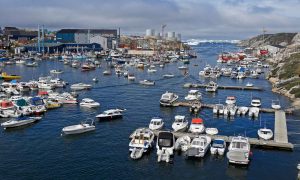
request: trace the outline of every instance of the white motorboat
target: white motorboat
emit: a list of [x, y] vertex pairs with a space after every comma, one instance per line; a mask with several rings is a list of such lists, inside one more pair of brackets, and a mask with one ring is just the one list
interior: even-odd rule
[[188, 148], [187, 153], [186, 152], [187, 157], [204, 157], [206, 153], [210, 147], [211, 142], [211, 138], [208, 136], [201, 136], [194, 138], [191, 143], [190, 147]]
[[261, 106], [261, 102], [260, 98], [252, 98], [251, 102], [251, 106], [256, 107], [260, 107]]
[[85, 121], [80, 123], [80, 124], [68, 126], [63, 128], [62, 131], [63, 134], [68, 135], [75, 134], [79, 134], [95, 130], [95, 127], [93, 119], [90, 124]]
[[226, 148], [226, 144], [225, 140], [221, 139], [215, 139], [215, 141], [214, 139], [210, 149], [211, 154], [215, 155], [217, 154], [222, 156], [223, 155], [224, 155]]
[[248, 112], [249, 108], [244, 106], [240, 107], [239, 107], [237, 111], [237, 114], [240, 115], [244, 115]]
[[73, 90], [82, 90], [91, 89], [92, 87], [92, 85], [83, 83], [79, 83], [71, 85], [70, 89], [71, 88]]
[[218, 133], [218, 129], [216, 128], [206, 128], [205, 131], [206, 134], [211, 135], [217, 135]]
[[174, 93], [169, 92], [167, 91], [166, 93], [162, 94], [160, 101], [160, 105], [165, 106], [170, 106], [178, 99], [178, 95], [177, 95]]
[[179, 150], [185, 152], [189, 147], [191, 142], [191, 138], [189, 136], [185, 135], [186, 136], [182, 136], [177, 139], [175, 143], [175, 150]]
[[156, 148], [157, 150], [158, 162], [163, 161], [170, 162], [171, 158], [172, 157], [174, 153], [175, 143], [175, 138], [173, 134], [173, 133], [165, 131], [161, 132], [159, 132], [157, 139]]
[[217, 83], [216, 83], [212, 81], [206, 86], [206, 92], [216, 92], [218, 87]]
[[128, 73], [128, 77], [127, 75], [128, 80], [133, 81], [135, 80], [135, 78], [134, 74], [130, 73]]
[[272, 130], [265, 127], [264, 128], [260, 128], [257, 133], [258, 133], [259, 138], [265, 140], [270, 140], [273, 136], [273, 132]]
[[64, 72], [62, 70], [58, 70], [54, 69], [55, 70], [50, 70], [50, 73], [53, 74], [62, 74]]
[[236, 102], [236, 97], [234, 96], [228, 96], [226, 99], [225, 103], [228, 105], [233, 104], [237, 103]]
[[152, 86], [155, 85], [155, 82], [150, 80], [143, 80], [139, 82], [140, 84], [148, 86]]
[[41, 119], [41, 117], [23, 117], [25, 118], [21, 117], [23, 118], [12, 119], [3, 123], [1, 123], [1, 126], [5, 129], [9, 128], [13, 128], [27, 125], [35, 122]]
[[27, 62], [25, 60], [19, 59], [21, 60], [16, 60], [16, 64], [25, 64]]
[[181, 131], [181, 132], [186, 130], [188, 126], [188, 122], [185, 117], [186, 116], [177, 115], [176, 114], [175, 119], [172, 125], [172, 130], [173, 128], [174, 132], [178, 132]]
[[248, 82], [246, 85], [246, 87], [253, 87], [254, 86], [253, 83]]
[[193, 133], [197, 133], [199, 134], [204, 132], [205, 131], [205, 127], [203, 123], [203, 120], [200, 118], [193, 118], [191, 124], [189, 128], [189, 132]]
[[154, 141], [154, 134], [150, 129], [144, 128], [140, 128], [135, 131], [131, 140], [129, 144], [129, 150], [131, 153], [130, 157], [133, 159], [138, 159], [142, 157], [143, 152], [147, 152], [148, 151], [153, 147]]
[[228, 148], [227, 158], [229, 159], [229, 163], [239, 164], [243, 164], [246, 165], [249, 163], [250, 149], [250, 144], [248, 138], [240, 136], [236, 136], [238, 137], [233, 137], [231, 140], [231, 142]]
[[100, 120], [110, 120], [115, 119], [122, 118], [123, 114], [121, 113], [125, 110], [123, 109], [109, 109], [111, 110], [107, 110], [100, 114], [95, 117], [98, 118]]
[[163, 77], [166, 78], [171, 78], [175, 77], [174, 74], [170, 73], [166, 74], [164, 74]]
[[213, 108], [213, 113], [216, 114], [221, 114], [219, 115], [224, 114], [224, 105], [222, 104], [216, 104]]
[[259, 115], [259, 111], [261, 110], [257, 107], [250, 107], [249, 110], [248, 114], [250, 118], [251, 117], [252, 118], [253, 117], [257, 118]]
[[150, 73], [154, 73], [158, 71], [157, 70], [153, 68], [149, 68], [147, 71]]
[[158, 117], [153, 117], [150, 122], [149, 127], [149, 129], [154, 130], [159, 130], [163, 128], [164, 124], [164, 122], [162, 118]]
[[280, 101], [278, 100], [272, 100], [272, 102], [271, 107], [276, 110], [282, 109], [281, 108]]
[[86, 98], [82, 99], [82, 101], [80, 102], [80, 106], [90, 108], [95, 108], [100, 106], [100, 103], [96, 102], [92, 99], [88, 98]]
[[192, 101], [200, 100], [201, 98], [201, 92], [200, 94], [199, 90], [191, 90], [187, 93], [189, 94], [185, 97], [185, 100]]

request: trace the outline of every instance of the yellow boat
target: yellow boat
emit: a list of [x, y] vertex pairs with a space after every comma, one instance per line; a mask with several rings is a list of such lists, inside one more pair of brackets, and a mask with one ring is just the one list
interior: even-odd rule
[[15, 75], [9, 75], [5, 72], [4, 71], [1, 75], [1, 78], [4, 80], [12, 80], [21, 79], [21, 76]]
[[62, 104], [54, 100], [50, 100], [45, 103], [47, 109], [53, 109], [58, 108], [62, 106]]

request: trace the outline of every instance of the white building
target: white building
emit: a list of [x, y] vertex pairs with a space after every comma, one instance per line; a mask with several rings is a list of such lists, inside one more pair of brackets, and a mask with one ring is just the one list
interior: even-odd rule
[[146, 29], [146, 37], [151, 37], [155, 36], [155, 30], [153, 29]]

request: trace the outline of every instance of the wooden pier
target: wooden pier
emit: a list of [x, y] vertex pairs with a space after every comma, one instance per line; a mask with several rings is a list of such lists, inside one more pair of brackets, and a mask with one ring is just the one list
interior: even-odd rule
[[[248, 138], [251, 145], [255, 147], [266, 148], [272, 148], [282, 150], [287, 150], [292, 151], [294, 147], [294, 145], [293, 144], [288, 142], [287, 128], [286, 123], [286, 119], [285, 112], [283, 111], [276, 111], [275, 114], [274, 140], [264, 140], [256, 138]], [[208, 135], [213, 139], [211, 140], [218, 139], [223, 139], [228, 143], [230, 143], [233, 136], [217, 135]], [[186, 135], [192, 137], [190, 138], [194, 138], [200, 135], [187, 132], [173, 132], [173, 133], [176, 138]], [[156, 136], [157, 136], [160, 131], [153, 131]], [[133, 133], [128, 137], [131, 138], [134, 136], [134, 133]]]
[[[261, 91], [264, 89], [259, 87], [255, 87], [239, 86], [220, 86], [219, 84], [218, 89], [224, 89], [239, 90], [254, 90]], [[187, 83], [183, 85], [183, 87], [188, 88], [205, 88], [209, 85], [205, 84], [197, 84]]]
[[[214, 104], [207, 104], [201, 103], [198, 101], [192, 102], [186, 101], [182, 101], [180, 102], [176, 102], [171, 105], [175, 107], [181, 106], [184, 107], [190, 107], [194, 105], [195, 107], [195, 105], [199, 107], [200, 108], [205, 108], [214, 109], [212, 108], [216, 105]], [[275, 113], [276, 111], [275, 109], [269, 108], [260, 108], [260, 112], [269, 113]], [[292, 114], [295, 109], [293, 108], [288, 108], [281, 111], [284, 111], [285, 113]]]

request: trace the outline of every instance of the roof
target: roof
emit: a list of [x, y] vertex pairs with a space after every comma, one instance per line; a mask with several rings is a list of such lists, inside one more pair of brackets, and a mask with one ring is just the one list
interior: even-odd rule
[[193, 120], [192, 118], [192, 123], [195, 124], [202, 124], [203, 122], [204, 121], [200, 118], [194, 118]]
[[112, 34], [116, 36], [117, 36], [117, 29], [62, 29], [56, 32], [58, 33], [62, 33], [60, 34], [67, 33], [88, 33], [88, 31], [92, 34]]

